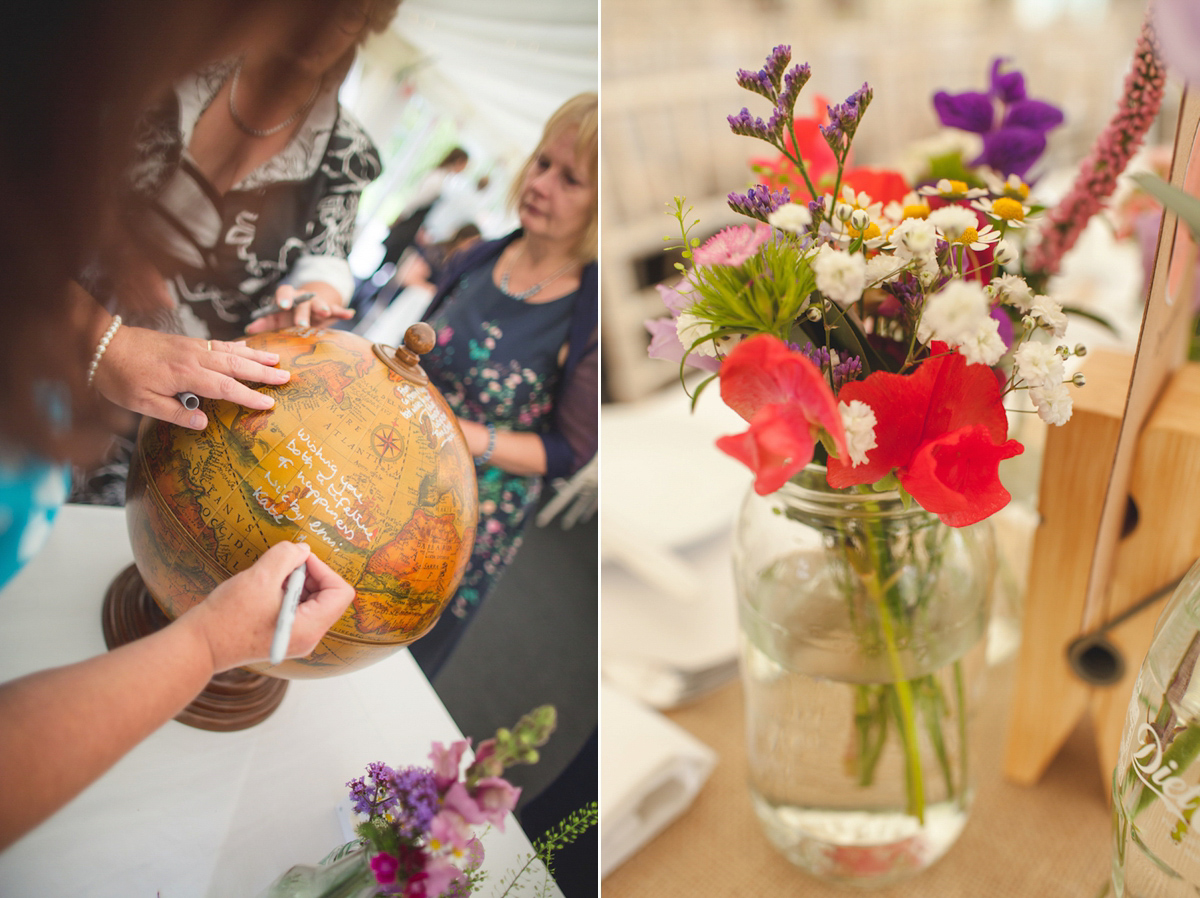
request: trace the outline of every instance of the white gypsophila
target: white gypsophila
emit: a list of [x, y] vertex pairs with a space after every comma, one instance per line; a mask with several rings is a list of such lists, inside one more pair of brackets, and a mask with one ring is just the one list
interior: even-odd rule
[[929, 215], [928, 221], [950, 240], [958, 239], [968, 228], [978, 228], [978, 219], [975, 212], [962, 206], [954, 205], [948, 205], [932, 211]]
[[977, 331], [958, 344], [958, 348], [968, 364], [982, 364], [990, 366], [995, 365], [1008, 349], [999, 334], [999, 321], [989, 316]]
[[1071, 418], [1073, 404], [1066, 384], [1060, 383], [1052, 388], [1044, 388], [1034, 387], [1029, 389], [1029, 395], [1034, 404], [1041, 419], [1050, 425], [1063, 425]]
[[1007, 240], [1002, 238], [996, 243], [993, 254], [993, 258], [998, 265], [1007, 268], [1017, 262], [1018, 256], [1017, 249]]
[[874, 411], [865, 403], [859, 400], [853, 400], [849, 403], [840, 402], [838, 408], [845, 432], [848, 461], [855, 466], [866, 463], [868, 451], [877, 445], [875, 431], [877, 420]]
[[965, 343], [981, 330], [989, 316], [989, 306], [982, 287], [977, 282], [955, 280], [926, 300], [918, 330], [918, 339], [925, 344], [933, 338], [955, 346]]
[[935, 253], [937, 244], [937, 233], [935, 228], [928, 220], [917, 218], [909, 218], [901, 222], [891, 233], [890, 244], [898, 257], [906, 260], [930, 257]]
[[1032, 340], [1024, 343], [1014, 352], [1013, 359], [1018, 378], [1031, 388], [1052, 389], [1063, 383], [1065, 374], [1063, 359], [1056, 349], [1048, 344]]
[[941, 267], [933, 253], [916, 260], [917, 267], [916, 274], [923, 287], [929, 287], [941, 277], [942, 272]]
[[905, 261], [886, 254], [880, 253], [867, 260], [865, 268], [865, 283], [869, 286], [875, 286], [893, 279], [899, 275], [904, 267]]
[[1061, 305], [1050, 297], [1045, 295], [1038, 295], [1033, 298], [1029, 310], [1029, 314], [1056, 337], [1060, 338], [1064, 336], [1068, 322], [1067, 317], [1063, 311]]
[[992, 279], [987, 288], [988, 293], [1000, 303], [1013, 306], [1023, 314], [1030, 311], [1034, 297], [1033, 291], [1021, 276], [1010, 274], [1005, 274]]
[[866, 282], [864, 258], [859, 254], [852, 254], [824, 245], [812, 260], [812, 269], [815, 275], [817, 287], [822, 293], [840, 307], [845, 308], [860, 299]]
[[810, 210], [805, 206], [794, 203], [785, 203], [768, 215], [768, 223], [778, 229], [798, 234], [805, 233], [809, 230], [812, 222], [812, 216]]
[[712, 357], [718, 357], [717, 347], [713, 340], [709, 339], [699, 343], [693, 349], [693, 343], [707, 336], [712, 332], [713, 328], [710, 322], [688, 311], [682, 311], [674, 321], [679, 339], [685, 350]]

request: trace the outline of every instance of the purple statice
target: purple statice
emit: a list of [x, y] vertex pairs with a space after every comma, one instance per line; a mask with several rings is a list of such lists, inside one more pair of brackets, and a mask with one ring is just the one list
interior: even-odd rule
[[763, 68], [756, 72], [740, 69], [735, 77], [739, 86], [764, 97], [774, 104], [772, 115], [766, 122], [751, 115], [748, 109], [743, 108], [740, 113], [727, 119], [734, 134], [765, 140], [778, 148], [782, 148], [784, 137], [791, 129], [794, 107], [800, 91], [810, 78], [811, 72], [808, 64], [799, 65], [786, 69], [791, 57], [791, 46], [780, 45], [775, 47], [767, 58]]
[[372, 817], [384, 814], [396, 804], [396, 797], [393, 793], [390, 785], [395, 774], [391, 768], [379, 761], [368, 764], [367, 772], [364, 776], [352, 780], [347, 783], [355, 812], [365, 816]]
[[727, 198], [729, 207], [735, 212], [760, 221], [767, 223], [769, 215], [781, 206], [790, 202], [790, 195], [786, 187], [774, 193], [764, 185], [757, 185], [750, 188], [746, 194], [730, 193]]
[[[1064, 117], [1061, 109], [1049, 102], [1028, 98], [1023, 75], [1018, 71], [1001, 71], [1005, 59], [995, 58], [992, 63], [990, 86], [988, 92], [968, 91], [956, 94], [940, 91], [933, 96], [933, 105], [943, 125], [980, 134], [983, 141], [983, 152], [971, 165], [987, 165], [1004, 176], [1014, 174], [1023, 178], [1046, 149], [1046, 132], [1062, 124]], [[1000, 124], [996, 125], [998, 111]]]
[[862, 367], [860, 359], [856, 356], [848, 355], [840, 359], [837, 364], [831, 364], [831, 355], [828, 347], [818, 346], [810, 342], [802, 347], [788, 343], [790, 348], [797, 350], [812, 362], [828, 379], [835, 395], [845, 383], [856, 379], [861, 375]]
[[792, 67], [785, 75], [782, 88], [776, 102], [776, 111], [785, 112], [790, 116], [797, 100], [799, 93], [811, 77], [811, 70], [808, 63]]
[[791, 58], [791, 46], [778, 44], [767, 58], [763, 68], [757, 72], [752, 72], [742, 69], [738, 70], [737, 75], [738, 84], [748, 90], [758, 93], [774, 103], [777, 99], [782, 85], [785, 70]]
[[873, 91], [868, 84], [864, 83], [861, 88], [853, 93], [842, 103], [835, 106], [827, 106], [829, 124], [820, 126], [819, 130], [836, 157], [842, 158], [848, 151], [863, 116], [873, 97]]
[[831, 379], [831, 386], [835, 394], [839, 391], [844, 384], [860, 377], [862, 372], [861, 360], [856, 356], [848, 355], [833, 367], [830, 373]]
[[759, 117], [753, 116], [747, 108], [743, 107], [739, 114], [727, 116], [727, 120], [733, 133], [737, 135], [757, 138], [773, 143], [780, 138], [783, 122], [776, 111], [766, 123]]
[[389, 785], [395, 801], [394, 824], [396, 830], [402, 839], [415, 841], [427, 832], [438, 807], [438, 792], [433, 772], [429, 768], [409, 767], [392, 773]]

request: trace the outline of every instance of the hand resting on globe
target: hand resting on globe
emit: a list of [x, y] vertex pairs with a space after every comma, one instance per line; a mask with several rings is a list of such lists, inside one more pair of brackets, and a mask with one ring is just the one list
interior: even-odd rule
[[239, 342], [207, 341], [140, 328], [121, 326], [115, 331], [96, 368], [94, 385], [106, 399], [128, 410], [199, 431], [207, 426], [207, 417], [202, 410], [189, 411], [176, 399], [176, 394], [186, 391], [208, 398], [227, 400], [251, 409], [269, 409], [275, 401], [240, 381], [249, 381], [274, 385], [285, 383], [290, 379], [290, 372], [273, 366], [279, 361], [277, 354], [250, 348]]

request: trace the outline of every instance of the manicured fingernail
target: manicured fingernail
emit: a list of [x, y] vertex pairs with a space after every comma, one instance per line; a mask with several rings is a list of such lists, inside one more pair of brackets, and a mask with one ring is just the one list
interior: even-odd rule
[[190, 420], [190, 426], [194, 429], [203, 429], [206, 424], [206, 418], [204, 414], [200, 413], [195, 413]]
[[266, 357], [271, 360], [272, 364], [276, 363], [280, 360], [280, 356], [276, 353], [270, 352], [266, 352]]

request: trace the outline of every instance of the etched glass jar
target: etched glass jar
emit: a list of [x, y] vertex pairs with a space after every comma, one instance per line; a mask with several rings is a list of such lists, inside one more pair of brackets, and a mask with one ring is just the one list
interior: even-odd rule
[[824, 880], [880, 886], [926, 868], [944, 854], [963, 830], [972, 798], [971, 722], [986, 664], [985, 643], [995, 555], [989, 524], [953, 529], [894, 492], [850, 492], [830, 489], [822, 466], [810, 465], [779, 491], [763, 497], [750, 491], [740, 512], [734, 546], [750, 789], [755, 810], [770, 841], [792, 862]]
[[1129, 704], [1113, 781], [1113, 885], [1116, 898], [1195, 896], [1200, 892], [1200, 833], [1195, 832], [1195, 811], [1200, 803], [1200, 682], [1200, 561], [1191, 568], [1160, 615], [1147, 655], [1140, 669]]

